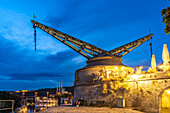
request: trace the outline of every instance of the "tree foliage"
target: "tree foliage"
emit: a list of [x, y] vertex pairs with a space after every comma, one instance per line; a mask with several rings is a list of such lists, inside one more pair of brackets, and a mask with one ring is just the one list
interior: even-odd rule
[[[21, 106], [21, 97], [16, 95], [10, 94], [9, 92], [5, 91], [0, 91], [0, 100], [15, 100], [14, 109], [16, 109], [16, 108]], [[1, 102], [1, 104], [3, 104], [5, 106], [11, 106], [12, 104], [8, 102]], [[0, 111], [0, 113], [1, 113], [1, 112]]]
[[170, 33], [170, 7], [166, 7], [168, 8], [162, 10], [161, 13], [162, 14], [163, 22], [165, 23], [166, 27], [164, 30], [166, 33], [166, 34]]
[[65, 94], [61, 95], [57, 95], [54, 97], [58, 99], [61, 98], [71, 98], [73, 96], [70, 94]]

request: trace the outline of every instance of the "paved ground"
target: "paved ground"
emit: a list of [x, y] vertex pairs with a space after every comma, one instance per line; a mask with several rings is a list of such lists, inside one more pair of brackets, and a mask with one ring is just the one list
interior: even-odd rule
[[162, 108], [162, 113], [170, 113], [170, 108]]
[[41, 113], [145, 113], [143, 112], [142, 112], [130, 109], [131, 108], [117, 108], [101, 107], [76, 107], [69, 105], [63, 105], [61, 106], [49, 108], [40, 112]]

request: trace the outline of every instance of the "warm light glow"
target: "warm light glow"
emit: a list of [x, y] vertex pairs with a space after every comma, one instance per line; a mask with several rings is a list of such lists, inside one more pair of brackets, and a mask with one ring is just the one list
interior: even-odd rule
[[155, 56], [156, 55], [152, 54], [151, 65], [152, 69], [156, 69], [156, 61]]
[[168, 90], [167, 93], [170, 94], [170, 90]]
[[115, 69], [118, 69], [118, 67], [115, 67]]
[[126, 71], [123, 72], [126, 73]]
[[121, 69], [124, 69], [124, 67], [121, 67]]
[[22, 92], [20, 91], [16, 91], [16, 93]]
[[115, 73], [118, 74], [118, 72]]
[[[170, 89], [169, 89], [165, 90], [165, 91], [162, 95], [162, 107], [165, 107], [170, 108], [170, 97], [169, 99], [170, 95], [169, 97], [170, 93]], [[168, 111], [168, 113], [169, 113], [169, 112]]]
[[28, 90], [22, 90], [22, 92], [28, 92]]
[[168, 65], [169, 57], [169, 52], [167, 46], [167, 44], [164, 44], [163, 49], [162, 56], [163, 62], [164, 60], [163, 65], [166, 66]]
[[112, 71], [107, 71], [107, 74], [110, 74], [111, 72]]
[[136, 69], [136, 74], [141, 74], [142, 70], [143, 67], [141, 66], [137, 66]]
[[160, 66], [158, 67], [162, 69], [163, 67], [164, 66]]
[[146, 82], [145, 80], [144, 84], [148, 84], [147, 80]]
[[139, 76], [137, 75], [132, 75], [132, 78], [135, 80], [137, 80]]
[[140, 83], [144, 84], [148, 84], [152, 82], [148, 81], [140, 81]]

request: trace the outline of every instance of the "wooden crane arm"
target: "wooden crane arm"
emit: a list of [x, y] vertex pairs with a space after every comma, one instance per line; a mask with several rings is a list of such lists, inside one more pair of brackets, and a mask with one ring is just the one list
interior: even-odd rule
[[121, 57], [122, 57], [128, 53], [133, 50], [137, 47], [144, 43], [145, 42], [151, 39], [152, 39], [153, 34], [150, 34], [144, 37], [129, 43], [114, 49], [110, 51], [109, 50], [109, 54], [114, 56]]
[[108, 52], [104, 50], [90, 44], [78, 39], [64, 33], [59, 31], [47, 26], [40, 23], [36, 21], [32, 20], [31, 21], [33, 24], [34, 29], [36, 27], [41, 29], [49, 34], [63, 43], [77, 52], [85, 57], [89, 59], [92, 57], [94, 57], [98, 55], [99, 54], [108, 54]]

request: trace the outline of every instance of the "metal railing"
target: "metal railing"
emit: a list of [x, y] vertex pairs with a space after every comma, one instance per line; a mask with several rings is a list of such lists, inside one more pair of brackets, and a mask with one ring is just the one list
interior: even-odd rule
[[[12, 112], [13, 113], [14, 109], [14, 104], [15, 100], [0, 100], [0, 111], [5, 110], [10, 110], [11, 108]], [[1, 102], [11, 102], [12, 106], [7, 108], [1, 108]]]

